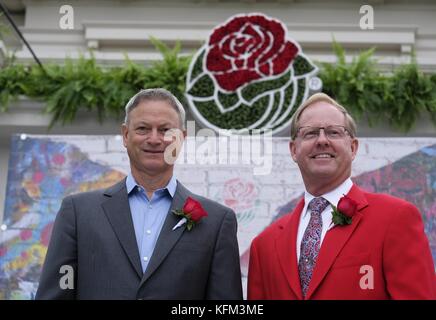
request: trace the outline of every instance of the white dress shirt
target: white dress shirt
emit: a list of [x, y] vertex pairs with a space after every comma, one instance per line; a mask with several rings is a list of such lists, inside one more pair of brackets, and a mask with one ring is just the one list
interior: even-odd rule
[[[353, 185], [353, 184], [350, 178], [349, 178], [340, 185], [335, 189], [325, 194], [320, 196], [324, 198], [330, 203], [321, 214], [323, 223], [320, 244], [321, 245], [326, 234], [328, 230], [334, 226], [332, 219], [332, 208], [330, 204], [334, 204], [336, 207], [341, 197], [342, 197], [349, 192]], [[310, 214], [310, 210], [308, 209], [308, 205], [315, 196], [314, 196], [305, 190], [305, 194], [304, 198], [305, 204], [301, 214], [300, 219], [297, 236], [297, 264], [300, 256], [300, 248], [302, 239], [305, 231], [309, 223], [311, 215]]]

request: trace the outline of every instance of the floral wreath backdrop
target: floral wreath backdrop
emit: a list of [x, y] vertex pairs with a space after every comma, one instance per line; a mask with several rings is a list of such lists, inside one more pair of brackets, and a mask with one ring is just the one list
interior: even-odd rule
[[192, 60], [187, 76], [186, 95], [188, 103], [196, 119], [205, 126], [218, 131], [219, 129], [231, 130], [236, 133], [245, 133], [253, 129], [265, 130], [270, 129], [275, 133], [285, 130], [289, 126], [291, 118], [295, 110], [308, 96], [308, 80], [318, 72], [317, 67], [303, 54], [299, 44], [288, 37], [286, 27], [281, 21], [260, 14], [234, 16], [214, 29], [205, 45], [200, 48]]

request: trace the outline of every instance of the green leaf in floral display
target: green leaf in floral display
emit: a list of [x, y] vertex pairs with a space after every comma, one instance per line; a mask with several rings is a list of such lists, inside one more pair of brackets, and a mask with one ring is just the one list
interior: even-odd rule
[[302, 55], [298, 55], [294, 60], [293, 63], [294, 73], [295, 77], [302, 76], [303, 76], [311, 72], [316, 68], [307, 58]]
[[277, 120], [273, 125], [273, 129], [275, 129], [282, 126], [291, 119], [296, 110], [304, 100], [306, 84], [306, 78], [302, 78], [297, 81], [297, 85], [295, 87], [292, 83], [289, 87], [286, 88], [285, 93], [285, 97], [284, 108], [290, 104], [286, 102], [292, 100], [292, 95], [297, 94], [296, 99], [292, 108], [292, 109], [285, 118], [280, 120], [280, 121]]
[[[294, 82], [292, 82], [285, 88], [284, 93], [284, 100], [283, 104], [284, 108], [286, 108], [291, 105], [292, 100], [294, 93], [295, 90], [298, 90], [298, 85], [296, 88], [296, 83]], [[298, 107], [300, 105], [296, 105], [294, 102], [294, 108]]]
[[225, 113], [221, 113], [214, 100], [202, 101], [193, 101], [193, 102], [200, 114], [212, 124], [220, 128], [227, 129], [235, 129], [237, 130], [246, 128], [250, 126], [263, 116], [269, 104], [270, 95], [266, 95], [258, 100], [250, 106], [242, 105], [236, 109]]
[[210, 77], [209, 75], [205, 74], [195, 81], [194, 85], [191, 88], [188, 92], [191, 96], [198, 97], [211, 97], [214, 93], [214, 85], [213, 81]]
[[[284, 90], [283, 94], [283, 98], [281, 102], [281, 109], [279, 113], [280, 114], [274, 115], [275, 119], [269, 126], [269, 127], [273, 128], [277, 128], [278, 127], [283, 123], [280, 119], [283, 114], [285, 114], [291, 104], [294, 93], [294, 88], [296, 88], [296, 84], [299, 82], [292, 81]], [[277, 113], [277, 111], [274, 112]]]
[[278, 91], [273, 95], [273, 99], [274, 99], [272, 107], [266, 119], [262, 121], [259, 125], [256, 126], [256, 128], [261, 129], [268, 123], [275, 114], [277, 111], [280, 105], [281, 99], [280, 100], [281, 95], [280, 91]]
[[189, 77], [190, 79], [194, 79], [198, 77], [203, 71], [203, 61], [205, 53], [206, 50], [203, 50], [197, 57], [196, 59], [190, 75]]
[[271, 80], [260, 81], [250, 84], [240, 91], [242, 96], [247, 102], [251, 103], [255, 98], [264, 93], [268, 91], [271, 91], [279, 89], [285, 85], [289, 80], [291, 75], [291, 71], [288, 71], [278, 78]]
[[218, 91], [218, 99], [223, 107], [225, 108], [223, 109], [229, 109], [237, 104], [239, 101], [238, 95], [235, 93], [227, 94], [220, 91]]

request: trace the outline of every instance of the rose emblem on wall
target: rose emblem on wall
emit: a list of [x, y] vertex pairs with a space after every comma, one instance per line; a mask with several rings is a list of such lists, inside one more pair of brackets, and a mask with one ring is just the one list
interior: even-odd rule
[[225, 182], [223, 196], [225, 205], [231, 208], [236, 212], [240, 212], [252, 208], [257, 197], [258, 193], [254, 183], [249, 181], [245, 181], [240, 178], [229, 179], [226, 183]]
[[287, 37], [287, 29], [281, 21], [260, 14], [234, 16], [213, 30], [206, 44], [200, 48], [192, 60], [187, 77], [186, 96], [195, 118], [205, 126], [216, 130], [225, 129], [238, 133], [244, 133], [251, 129], [272, 129], [274, 133], [286, 129], [289, 125], [292, 114], [298, 106], [308, 95], [307, 82], [318, 70], [302, 52], [299, 44]]

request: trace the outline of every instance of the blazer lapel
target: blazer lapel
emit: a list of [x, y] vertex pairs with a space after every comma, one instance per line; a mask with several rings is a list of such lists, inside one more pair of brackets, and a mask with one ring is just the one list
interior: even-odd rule
[[347, 195], [358, 203], [357, 212], [353, 218], [351, 225], [337, 226], [332, 228], [327, 232], [324, 240], [321, 246], [317, 262], [313, 272], [313, 275], [306, 295], [306, 299], [309, 299], [323, 280], [336, 258], [360, 222], [363, 216], [361, 212], [368, 204], [362, 191], [354, 185]]
[[287, 224], [283, 226], [283, 231], [276, 239], [275, 243], [280, 265], [288, 281], [290, 287], [296, 296], [301, 300], [303, 297], [299, 278], [296, 248], [298, 227], [302, 210], [304, 206], [304, 199], [302, 199], [292, 213], [290, 219]]
[[177, 186], [172, 203], [159, 236], [150, 261], [144, 274], [141, 281], [140, 286], [148, 279], [159, 266], [182, 235], [186, 227], [186, 224], [174, 230], [171, 229], [179, 222], [181, 218], [171, 213], [172, 210], [182, 208], [187, 198], [191, 193], [179, 182], [177, 182]]
[[122, 181], [105, 191], [104, 194], [108, 199], [104, 202], [102, 204], [103, 209], [121, 245], [139, 277], [142, 277], [142, 270], [136, 238], [129, 204], [127, 191], [125, 183], [126, 179], [123, 179]]

